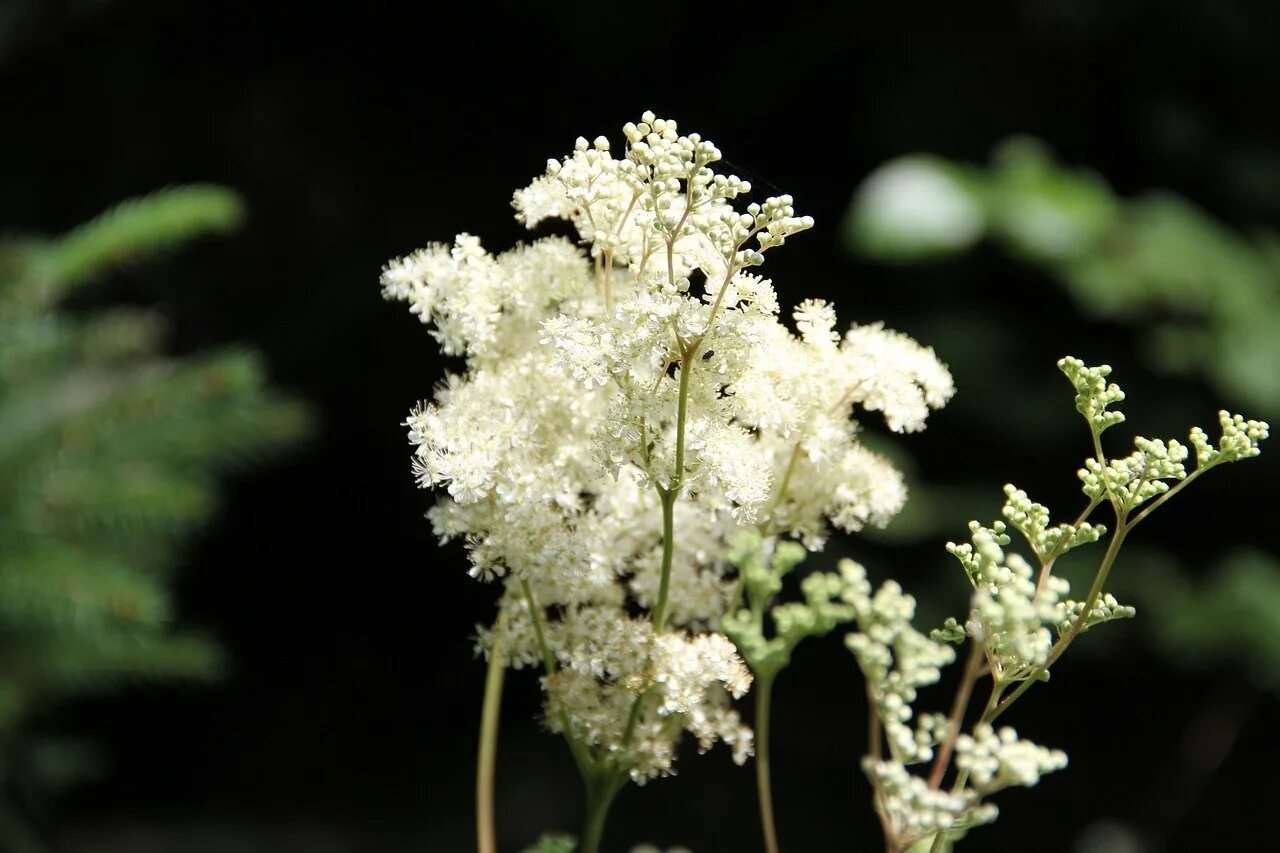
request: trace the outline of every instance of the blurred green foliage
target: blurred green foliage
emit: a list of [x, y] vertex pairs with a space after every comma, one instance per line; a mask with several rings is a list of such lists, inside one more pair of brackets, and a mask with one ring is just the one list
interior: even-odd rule
[[1274, 233], [1241, 234], [1177, 196], [1160, 190], [1122, 199], [1096, 173], [1060, 165], [1042, 143], [1022, 136], [999, 145], [988, 167], [971, 166], [917, 154], [887, 163], [870, 176], [856, 194], [845, 224], [849, 241], [861, 254], [887, 261], [911, 263], [959, 253], [987, 238], [1058, 280], [1089, 316], [1135, 325], [1140, 330], [1150, 366], [1165, 372], [1199, 373], [1230, 398], [1265, 414], [1280, 410], [1280, 238]]
[[1129, 585], [1136, 589], [1140, 586], [1158, 643], [1174, 661], [1189, 667], [1210, 668], [1225, 665], [1242, 669], [1258, 687], [1280, 694], [1280, 560], [1270, 553], [1248, 550], [1232, 553], [1201, 574], [1204, 580], [1197, 581], [1179, 569], [1168, 555], [1139, 564]]
[[[162, 354], [164, 324], [158, 312], [141, 307], [63, 310], [59, 303], [110, 271], [209, 233], [227, 233], [242, 220], [242, 201], [228, 189], [188, 185], [126, 202], [62, 237], [13, 237], [0, 244], [0, 781], [21, 800], [63, 785], [93, 769], [92, 751], [79, 742], [43, 739], [32, 734], [37, 715], [69, 696], [106, 691], [128, 679], [214, 678], [223, 666], [221, 651], [210, 636], [175, 628], [169, 582], [185, 539], [215, 512], [219, 476], [233, 468], [295, 442], [306, 432], [310, 414], [303, 405], [268, 389], [260, 361], [250, 350], [228, 349], [176, 359]], [[21, 849], [11, 818], [9, 845]]]
[[539, 837], [535, 844], [524, 849], [521, 853], [573, 853], [577, 848], [577, 841], [575, 837], [567, 834], [553, 833], [546, 833]]

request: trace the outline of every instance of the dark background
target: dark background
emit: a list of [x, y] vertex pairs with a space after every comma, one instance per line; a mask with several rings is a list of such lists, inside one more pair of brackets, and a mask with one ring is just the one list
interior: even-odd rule
[[[468, 578], [460, 549], [437, 547], [422, 516], [432, 498], [413, 488], [401, 420], [445, 368], [424, 327], [378, 295], [378, 269], [387, 258], [467, 230], [498, 250], [521, 238], [508, 198], [579, 136], [609, 135], [650, 107], [718, 142], [734, 169], [765, 192], [788, 191], [819, 226], [770, 258], [768, 270], [786, 304], [811, 296], [833, 297], [844, 321], [882, 319], [935, 345], [957, 373], [958, 400], [908, 443], [920, 481], [971, 481], [989, 490], [990, 504], [969, 511], [989, 519], [1009, 477], [1065, 513], [1076, 506], [1074, 470], [1087, 449], [1084, 429], [1044, 438], [1004, 430], [976, 416], [1009, 405], [1000, 375], [965, 368], [964, 318], [980, 311], [1000, 318], [1026, 358], [1008, 368], [1060, 390], [1058, 422], [1074, 423], [1069, 389], [1052, 365], [1065, 352], [1116, 364], [1134, 423], [1178, 434], [1184, 409], [1209, 425], [1222, 399], [1142, 370], [1131, 331], [1082, 321], [1058, 289], [991, 250], [939, 267], [897, 270], [858, 262], [843, 249], [838, 228], [854, 185], [884, 159], [920, 149], [975, 162], [1013, 131], [1044, 137], [1070, 162], [1094, 166], [1122, 192], [1166, 185], [1239, 227], [1278, 223], [1277, 6], [1272, 2], [1077, 0], [956, 4], [818, 3], [758, 10], [726, 4], [436, 4], [207, 2], [0, 3], [5, 11], [0, 69], [5, 165], [0, 171], [0, 226], [59, 232], [127, 196], [186, 181], [221, 181], [246, 193], [251, 215], [241, 234], [112, 278], [101, 293], [165, 305], [178, 352], [235, 340], [264, 349], [276, 381], [319, 404], [321, 435], [301, 452], [231, 484], [222, 516], [194, 549], [179, 592], [185, 621], [209, 627], [228, 645], [234, 672], [217, 688], [148, 687], [70, 708], [54, 724], [106, 738], [115, 761], [108, 779], [54, 805], [41, 819], [66, 850], [463, 851], [471, 846], [472, 768], [483, 668], [473, 655], [472, 629], [489, 617], [493, 590]], [[1268, 848], [1280, 710], [1234, 673], [1186, 673], [1142, 644], [1140, 623], [1109, 631], [1104, 653], [1071, 658], [1009, 718], [1030, 738], [1068, 750], [1071, 770], [1000, 798], [1002, 820], [971, 839], [981, 850], [1070, 850], [1097, 820], [1133, 822], [1177, 850]], [[877, 831], [857, 763], [866, 726], [857, 669], [835, 637], [804, 649], [777, 686], [775, 774], [782, 841], [792, 851], [875, 849]], [[623, 793], [611, 817], [609, 849], [649, 840], [709, 852], [757, 848], [753, 780], [720, 750], [702, 759], [688, 749], [676, 777]], [[579, 787], [564, 745], [536, 728], [536, 687], [527, 672], [510, 677], [497, 784], [503, 850], [580, 821]], [[1274, 549], [1276, 533], [1233, 531], [1232, 512], [1251, 497], [1269, 512], [1275, 468], [1241, 468], [1216, 476], [1162, 513], [1143, 536], [1168, 540], [1192, 567], [1239, 539]], [[963, 580], [936, 537], [903, 549], [861, 540], [832, 544], [952, 611], [963, 605]], [[1193, 719], [1217, 703], [1247, 707], [1236, 747], [1207, 785], [1179, 761], [1179, 744]]]

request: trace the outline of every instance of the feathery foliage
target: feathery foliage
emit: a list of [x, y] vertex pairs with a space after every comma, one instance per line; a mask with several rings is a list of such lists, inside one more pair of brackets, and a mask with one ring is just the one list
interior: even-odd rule
[[259, 357], [238, 347], [176, 359], [163, 354], [163, 323], [157, 313], [142, 308], [60, 311], [60, 302], [122, 263], [138, 261], [206, 234], [230, 232], [243, 218], [243, 204], [234, 192], [215, 186], [186, 186], [126, 202], [61, 237], [8, 239], [0, 245], [0, 646], [0, 781], [27, 791], [71, 780], [88, 767], [76, 745], [32, 738], [29, 725], [40, 712], [68, 696], [103, 691], [132, 679], [215, 678], [224, 664], [218, 645], [205, 634], [174, 627], [169, 581], [185, 541], [216, 510], [218, 480], [225, 472], [298, 441], [310, 420], [306, 407], [269, 389]]

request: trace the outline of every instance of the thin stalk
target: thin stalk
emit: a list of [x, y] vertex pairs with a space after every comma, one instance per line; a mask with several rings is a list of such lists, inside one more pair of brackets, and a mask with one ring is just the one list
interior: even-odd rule
[[495, 808], [494, 785], [497, 743], [505, 670], [503, 643], [501, 635], [495, 635], [489, 656], [482, 709], [480, 736], [477, 759], [476, 794], [476, 813], [477, 853], [497, 853], [495, 826]]
[[542, 621], [542, 613], [529, 583], [527, 579], [521, 578], [521, 584], [530, 612], [531, 620], [534, 630], [535, 636], [547, 675], [550, 676], [554, 674], [556, 669], [556, 662], [546, 642]]
[[736, 263], [731, 261], [727, 267], [725, 275], [709, 314], [706, 328], [695, 340], [695, 346], [700, 345], [713, 328], [714, 323], [723, 304], [724, 297], [734, 274], [737, 270]]
[[[1036, 596], [1042, 591], [1050, 575], [1055, 561], [1066, 549], [1068, 542], [1068, 537], [1064, 536], [1050, 553], [1043, 558], [1036, 589]], [[1071, 525], [1078, 529], [1101, 503], [1101, 498], [1093, 498]]]
[[[521, 584], [530, 612], [531, 620], [547, 677], [554, 675], [557, 669], [556, 662], [545, 639], [542, 611], [527, 580], [522, 577]], [[562, 709], [556, 709], [565, 738], [579, 771], [585, 780], [589, 780], [595, 764], [594, 760], [588, 748], [575, 737], [567, 715]]]
[[662, 632], [666, 622], [671, 570], [674, 550], [674, 509], [675, 495], [674, 491], [664, 491], [661, 496], [661, 502], [663, 522], [663, 546], [658, 595], [658, 599], [654, 613], [654, 633]]
[[1118, 513], [1116, 527], [1082, 610], [1066, 633], [1062, 635], [1050, 650], [1046, 663], [1033, 672], [1024, 680], [988, 714], [984, 715], [984, 721], [990, 723], [1000, 716], [1019, 698], [1026, 692], [1039, 676], [1057, 661], [1083, 629], [1089, 614], [1095, 606], [1114, 563], [1129, 528], [1123, 516]]
[[882, 735], [881, 722], [877, 705], [871, 691], [869, 683], [866, 690], [868, 709], [868, 753], [872, 760], [878, 762], [882, 760]]
[[[990, 694], [979, 723], [989, 723], [993, 719], [992, 714], [998, 705], [1004, 690], [1004, 684], [993, 678]], [[947, 842], [947, 832], [944, 831], [936, 835], [929, 849], [929, 853], [945, 853], [949, 848]], [[970, 772], [966, 769], [962, 769], [958, 773], [950, 791], [954, 794], [961, 791], [967, 782]]]
[[1179, 492], [1183, 490], [1187, 485], [1203, 473], [1213, 468], [1215, 463], [1194, 470], [1190, 474], [1177, 484], [1145, 506], [1142, 510], [1128, 522], [1128, 528], [1131, 529]]
[[770, 502], [769, 506], [763, 514], [759, 527], [762, 533], [766, 532], [766, 528], [773, 520], [773, 515], [785, 498], [800, 457], [801, 443], [797, 440], [789, 456], [788, 462], [778, 488]]
[[670, 485], [660, 492], [663, 516], [663, 550], [657, 603], [654, 610], [654, 632], [660, 632], [664, 629], [668, 614], [668, 598], [674, 550], [674, 505], [683, 486], [686, 424], [689, 383], [694, 353], [693, 348], [683, 352], [680, 366], [676, 432], [675, 467]]
[[980, 675], [981, 663], [983, 659], [983, 645], [971, 637], [970, 642], [971, 648], [961, 683], [958, 688], [950, 714], [947, 733], [936, 757], [928, 783], [930, 789], [937, 790], [948, 768], [954, 748], [962, 727], [964, 716], [968, 706], [973, 689]]
[[603, 271], [602, 277], [604, 290], [604, 299], [606, 312], [612, 308], [612, 289], [613, 267], [613, 249], [605, 249], [603, 252], [604, 259], [602, 267]]
[[587, 813], [581, 838], [578, 853], [599, 853], [609, 809], [620, 787], [613, 775], [587, 785]]
[[765, 850], [769, 853], [778, 853], [779, 849], [776, 832], [770, 776], [769, 746], [770, 742], [770, 712], [773, 675], [759, 677], [756, 685], [755, 696], [756, 778], [758, 799]]
[[649, 694], [647, 689], [636, 696], [628, 716], [628, 720], [624, 732], [622, 742], [623, 746], [628, 746], [634, 734], [635, 729], [641, 718], [644, 708], [644, 704]]

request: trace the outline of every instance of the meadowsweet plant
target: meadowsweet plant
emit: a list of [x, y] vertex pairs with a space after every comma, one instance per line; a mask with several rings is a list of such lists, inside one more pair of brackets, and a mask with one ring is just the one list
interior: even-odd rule
[[[1214, 444], [1200, 427], [1190, 429], [1189, 447], [1175, 440], [1134, 439], [1135, 450], [1126, 457], [1110, 458], [1103, 451], [1102, 433], [1125, 420], [1114, 406], [1125, 399], [1120, 387], [1108, 380], [1109, 366], [1089, 367], [1069, 356], [1058, 363], [1076, 391], [1075, 405], [1089, 426], [1094, 452], [1078, 473], [1087, 503], [1073, 522], [1051, 525], [1049, 510], [1012, 485], [1005, 486], [1004, 519], [987, 526], [971, 521], [969, 543], [947, 543], [975, 589], [964, 621], [951, 618], [927, 638], [910, 625], [915, 603], [890, 580], [873, 595], [860, 566], [843, 565], [844, 599], [855, 607], [857, 631], [845, 637], [867, 679], [872, 722], [869, 753], [864, 761], [889, 851], [903, 851], [918, 845], [934, 853], [950, 849], [968, 829], [994, 820], [997, 813], [988, 797], [1009, 786], [1033, 786], [1043, 774], [1066, 767], [1066, 754], [1021, 739], [1013, 728], [994, 724], [1033, 684], [1048, 680], [1051, 667], [1081, 633], [1108, 621], [1133, 617], [1136, 613], [1104, 590], [1125, 538], [1150, 514], [1202, 474], [1219, 465], [1257, 456], [1269, 425], [1220, 411], [1220, 438]], [[940, 667], [953, 662], [952, 643], [969, 648], [959, 686], [949, 715], [920, 715], [911, 729], [916, 688], [939, 681]], [[1106, 538], [1107, 543], [1084, 599], [1068, 599], [1069, 584], [1052, 570], [1065, 552]], [[965, 730], [971, 695], [982, 678], [990, 679], [989, 695], [976, 720]], [[1023, 537], [1031, 561], [1010, 550], [1011, 528]], [[1088, 520], [1105, 504], [1111, 511], [1112, 529]], [[943, 784], [954, 766], [953, 784]], [[920, 765], [926, 772], [913, 773], [910, 765]]]
[[[783, 320], [772, 282], [758, 273], [766, 254], [813, 225], [786, 195], [755, 200], [750, 183], [717, 170], [721, 151], [712, 143], [650, 113], [623, 128], [625, 144], [583, 139], [514, 198], [517, 219], [532, 228], [549, 219], [567, 220], [577, 238], [548, 237], [495, 256], [467, 234], [389, 262], [380, 278], [385, 297], [406, 302], [459, 367], [406, 420], [419, 484], [442, 492], [429, 518], [440, 539], [466, 542], [473, 576], [496, 587], [496, 615], [477, 632], [488, 664], [477, 773], [477, 831], [481, 853], [496, 850], [492, 793], [500, 701], [506, 668], [539, 670], [546, 727], [564, 738], [585, 784], [587, 813], [579, 838], [546, 837], [538, 849], [599, 851], [610, 804], [625, 786], [671, 775], [682, 739], [704, 751], [722, 742], [740, 765], [755, 757], [765, 847], [777, 851], [767, 760], [770, 691], [797, 642], [847, 626], [846, 642], [866, 675], [871, 724], [866, 770], [890, 850], [924, 843], [944, 850], [962, 830], [995, 818], [989, 795], [1063, 766], [1065, 757], [990, 725], [1029, 684], [1042, 679], [1074, 636], [1099, 622], [1132, 614], [1101, 590], [1120, 543], [1134, 524], [1206, 468], [1255, 453], [1266, 425], [1226, 418], [1218, 446], [1196, 431], [1190, 440], [1201, 466], [1187, 475], [1183, 445], [1140, 440], [1133, 456], [1111, 461], [1099, 451], [1081, 475], [1091, 504], [1076, 523], [1049, 528], [1046, 510], [1011, 488], [1006, 523], [1027, 534], [1042, 570], [1004, 550], [1006, 522], [973, 529], [973, 543], [951, 548], [975, 585], [971, 614], [928, 635], [910, 626], [915, 602], [890, 580], [873, 592], [864, 568], [846, 560], [837, 573], [804, 577], [800, 601], [779, 603], [784, 578], [837, 529], [848, 532], [890, 521], [907, 499], [902, 475], [860, 442], [858, 418], [874, 412], [895, 432], [915, 432], [955, 391], [949, 372], [931, 350], [877, 324], [839, 329], [833, 305], [806, 299]], [[1059, 553], [1104, 535], [1086, 517], [1105, 502], [1114, 506], [1118, 521], [1094, 589], [1078, 604], [1050, 569]], [[1064, 360], [1095, 438], [1121, 418], [1107, 407], [1120, 398], [1103, 370]], [[969, 644], [961, 695], [950, 714], [914, 714], [915, 694], [956, 657], [953, 644]], [[990, 674], [994, 687], [988, 714], [966, 729], [967, 700], [977, 679]], [[754, 732], [734, 705], [754, 692]], [[949, 789], [941, 784], [953, 763], [959, 775]]]

